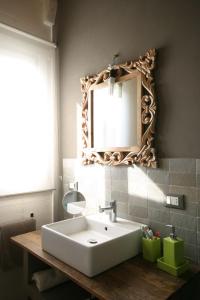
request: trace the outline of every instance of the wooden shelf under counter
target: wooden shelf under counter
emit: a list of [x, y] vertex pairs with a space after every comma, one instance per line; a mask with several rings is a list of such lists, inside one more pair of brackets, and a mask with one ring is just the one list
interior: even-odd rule
[[[100, 300], [155, 300], [174, 299], [173, 295], [179, 290], [200, 271], [200, 267], [196, 265], [191, 265], [189, 271], [181, 278], [174, 277], [169, 274], [157, 269], [156, 265], [143, 260], [141, 256], [138, 256], [120, 264], [92, 278], [90, 278], [44, 251], [42, 250], [41, 243], [41, 235], [39, 230], [31, 232], [13, 237], [10, 239], [17, 245], [23, 248], [26, 255], [30, 254], [47, 265], [60, 270], [75, 283], [96, 297]], [[198, 299], [194, 298], [190, 297], [190, 299]]]

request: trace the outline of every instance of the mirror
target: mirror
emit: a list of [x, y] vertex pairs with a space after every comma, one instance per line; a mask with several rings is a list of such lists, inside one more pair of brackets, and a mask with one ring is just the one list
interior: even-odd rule
[[82, 118], [83, 160], [84, 164], [99, 163], [106, 165], [120, 165], [125, 164], [127, 165], [137, 163], [149, 167], [156, 167], [157, 165], [155, 154], [155, 150], [153, 146], [154, 136], [156, 106], [155, 102], [153, 72], [155, 57], [155, 49], [150, 49], [145, 55], [137, 60], [123, 64], [110, 66], [98, 74], [86, 77], [81, 79], [81, 86], [83, 94], [82, 107]]
[[75, 190], [71, 191], [70, 191], [65, 194], [62, 201], [62, 204], [65, 211], [66, 212], [71, 215], [77, 215], [81, 214], [84, 210], [86, 205], [86, 200], [84, 196], [79, 192]]

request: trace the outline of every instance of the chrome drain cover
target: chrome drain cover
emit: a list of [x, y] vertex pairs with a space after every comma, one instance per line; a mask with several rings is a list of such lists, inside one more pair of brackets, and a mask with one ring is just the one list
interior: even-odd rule
[[93, 238], [89, 239], [88, 242], [91, 244], [95, 244], [99, 242], [95, 239], [91, 239]]

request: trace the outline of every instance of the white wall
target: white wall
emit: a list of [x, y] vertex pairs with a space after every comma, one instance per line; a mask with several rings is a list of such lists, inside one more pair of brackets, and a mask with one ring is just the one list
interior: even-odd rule
[[53, 212], [52, 207], [52, 194], [51, 190], [46, 192], [43, 192], [28, 194], [14, 196], [2, 197], [0, 199], [0, 223], [14, 222], [17, 221], [24, 220], [29, 218], [31, 213], [33, 213], [36, 220], [36, 225], [39, 229], [41, 225], [46, 224], [52, 222], [52, 216]]
[[[49, 26], [44, 25], [43, 21], [44, 11], [44, 0], [0, 0], [0, 22], [5, 24], [11, 26], [39, 37], [46, 40], [51, 41], [51, 31]], [[6, 197], [0, 197], [0, 223], [9, 222], [26, 219], [29, 218], [31, 212], [33, 212], [35, 216], [38, 228], [43, 224], [48, 223], [52, 221], [53, 210], [52, 203], [52, 192], [45, 192], [41, 193], [37, 193], [14, 196]]]
[[[23, 220], [30, 217], [30, 213], [34, 213], [36, 220], [37, 228], [40, 228], [41, 225], [49, 223], [53, 220], [53, 208], [52, 201], [54, 193], [47, 191], [47, 192], [27, 194], [5, 197], [0, 197], [0, 223], [14, 222], [16, 221]], [[0, 0], [0, 22], [4, 23], [10, 26], [15, 27], [23, 31], [27, 32], [44, 39], [49, 40], [51, 35], [50, 29], [51, 28], [43, 24], [44, 5], [44, 0]]]
[[[29, 218], [31, 213], [33, 213], [36, 220], [36, 225], [38, 230], [43, 224], [52, 223], [54, 210], [52, 203], [54, 192], [48, 191], [47, 192], [43, 192], [4, 197], [0, 197], [0, 223], [15, 222]], [[43, 24], [43, 0], [0, 0], [0, 22], [36, 36], [51, 42], [51, 28]], [[6, 272], [0, 271], [1, 284], [0, 285], [0, 299], [11, 300], [25, 299], [24, 291], [22, 286], [23, 272], [21, 268], [19, 268]], [[10, 287], [11, 281], [13, 283], [11, 290]]]

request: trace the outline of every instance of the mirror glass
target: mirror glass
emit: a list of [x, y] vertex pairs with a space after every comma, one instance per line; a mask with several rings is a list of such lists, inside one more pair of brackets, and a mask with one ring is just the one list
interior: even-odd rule
[[112, 148], [116, 148], [123, 147], [121, 148], [131, 147], [135, 145], [139, 145], [141, 114], [140, 98], [141, 94], [141, 84], [139, 87], [137, 81], [140, 79], [135, 76], [128, 77], [124, 76], [125, 78], [121, 77], [119, 81], [114, 83], [111, 90], [108, 83], [99, 84], [98, 88], [94, 88], [91, 96], [92, 98], [92, 111], [93, 143], [92, 147], [97, 151], [100, 151]]
[[73, 215], [77, 215], [81, 214], [84, 210], [86, 205], [86, 200], [82, 193], [79, 192], [74, 190], [75, 191], [70, 191], [65, 194], [62, 201], [62, 204], [65, 211], [66, 212], [69, 214]]

